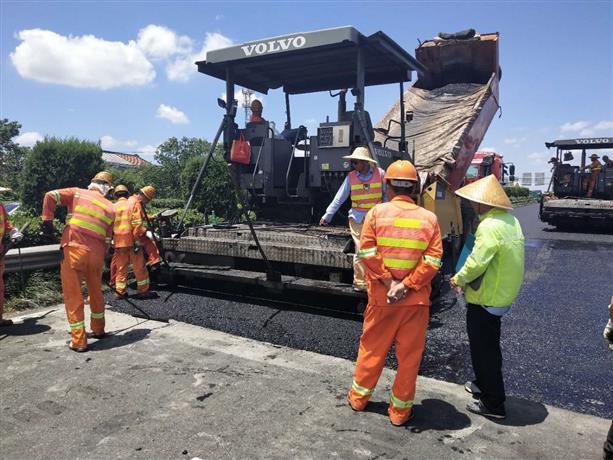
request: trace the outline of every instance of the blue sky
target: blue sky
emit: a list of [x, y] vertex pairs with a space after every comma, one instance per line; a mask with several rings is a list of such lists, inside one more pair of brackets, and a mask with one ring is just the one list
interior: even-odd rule
[[[413, 55], [418, 39], [429, 39], [441, 31], [455, 31], [471, 27], [481, 32], [500, 32], [500, 60], [503, 71], [500, 100], [503, 110], [502, 119], [495, 118], [481, 147], [493, 148], [518, 166], [518, 171], [547, 172], [545, 141], [584, 136], [613, 136], [613, 1], [551, 2], [143, 2], [116, 1], [78, 2], [12, 2], [1, 0], [1, 71], [0, 116], [23, 123], [21, 142], [26, 145], [43, 135], [70, 136], [93, 140], [102, 139], [104, 148], [139, 153], [149, 159], [155, 146], [172, 136], [196, 136], [211, 139], [221, 119], [215, 101], [224, 91], [224, 83], [197, 73], [191, 63], [208, 49], [294, 32], [349, 25], [368, 35], [382, 29]], [[292, 107], [293, 121], [313, 128], [328, 115], [335, 117], [335, 101], [326, 94], [295, 97]], [[393, 85], [366, 89], [366, 106], [373, 120], [378, 120], [396, 100], [398, 87]], [[265, 116], [281, 127], [284, 119], [283, 95], [279, 90], [264, 96]]]

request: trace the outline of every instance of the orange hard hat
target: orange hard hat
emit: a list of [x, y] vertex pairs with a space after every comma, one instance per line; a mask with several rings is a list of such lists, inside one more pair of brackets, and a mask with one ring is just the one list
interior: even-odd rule
[[140, 189], [140, 193], [142, 193], [148, 200], [152, 200], [154, 199], [156, 194], [156, 189], [152, 186], [148, 185]]
[[116, 195], [123, 192], [124, 193], [129, 194], [129, 191], [126, 185], [121, 184], [114, 187], [114, 194]]
[[104, 171], [100, 171], [102, 172], [97, 173], [91, 181], [96, 180], [105, 182], [109, 185], [112, 185], [112, 175], [110, 172]]
[[418, 180], [417, 172], [414, 166], [410, 161], [406, 160], [397, 160], [388, 166], [385, 176], [385, 180], [393, 180], [408, 181], [417, 182]]

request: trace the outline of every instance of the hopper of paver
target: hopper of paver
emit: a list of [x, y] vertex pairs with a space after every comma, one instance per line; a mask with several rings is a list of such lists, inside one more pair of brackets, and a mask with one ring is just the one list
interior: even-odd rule
[[[416, 83], [404, 93], [405, 108], [411, 120], [404, 120], [408, 150], [425, 185], [435, 182], [439, 178], [449, 185], [450, 190], [456, 190], [461, 184], [468, 168], [495, 114], [499, 108], [498, 89], [500, 74], [498, 47], [499, 33], [477, 34], [472, 31], [455, 34], [440, 34], [437, 38], [423, 42], [416, 50], [416, 59], [429, 70], [421, 75]], [[399, 122], [400, 101], [397, 101], [377, 125], [376, 140], [387, 146], [395, 146], [401, 131]]]

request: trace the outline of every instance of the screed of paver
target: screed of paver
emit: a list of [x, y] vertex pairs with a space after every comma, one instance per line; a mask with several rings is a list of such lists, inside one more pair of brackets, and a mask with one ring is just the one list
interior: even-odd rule
[[146, 321], [107, 311], [107, 330], [114, 332], [108, 339], [90, 341], [90, 351], [79, 355], [67, 349], [68, 334], [63, 307], [29, 315], [12, 328], [0, 329], [1, 386], [0, 451], [4, 457], [38, 459], [93, 458], [412, 458], [598, 458], [611, 421], [512, 398], [507, 402], [508, 419], [497, 423], [464, 411], [468, 396], [460, 386], [427, 378], [419, 378], [414, 420], [406, 427], [398, 428], [391, 426], [385, 413], [393, 371], [385, 370], [372, 400], [364, 413], [352, 412], [344, 398], [352, 377], [353, 363], [346, 360], [280, 347], [177, 322], [168, 324]]

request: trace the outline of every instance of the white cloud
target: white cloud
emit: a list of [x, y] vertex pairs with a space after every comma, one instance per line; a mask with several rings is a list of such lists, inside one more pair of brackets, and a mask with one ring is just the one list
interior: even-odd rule
[[21, 30], [16, 36], [21, 42], [10, 55], [11, 61], [21, 77], [47, 83], [59, 84], [77, 87], [107, 89], [121, 86], [146, 85], [154, 80], [156, 73], [152, 65], [134, 41], [126, 43], [101, 39], [92, 35], [76, 36], [64, 36], [48, 30], [37, 29]]
[[146, 145], [140, 146], [140, 147], [136, 149], [136, 152], [141, 154], [144, 156], [152, 156], [156, 153], [157, 149], [157, 145], [148, 144]]
[[35, 146], [36, 142], [44, 140], [44, 137], [38, 132], [33, 131], [31, 132], [26, 132], [22, 133], [15, 138], [14, 142], [24, 147], [30, 147]]
[[223, 19], [224, 17], [225, 16], [221, 14], [217, 14], [215, 17], [215, 21], [219, 21]]
[[205, 60], [207, 52], [213, 50], [231, 46], [235, 43], [231, 39], [219, 33], [207, 33], [202, 48], [200, 52], [194, 53], [179, 57], [167, 65], [166, 72], [168, 79], [173, 81], [186, 82], [197, 72], [196, 61]]
[[520, 137], [522, 138], [508, 138], [504, 139], [504, 143], [508, 145], [518, 145], [526, 141], [526, 138], [524, 137]]
[[100, 143], [102, 148], [106, 150], [121, 149], [131, 149], [138, 145], [137, 141], [131, 140], [120, 140], [116, 139], [109, 135], [105, 135], [100, 137]]
[[613, 130], [613, 120], [609, 120], [605, 121], [601, 121], [595, 125], [593, 129], [597, 131], [602, 131]]
[[578, 132], [585, 129], [586, 128], [590, 125], [590, 123], [586, 121], [579, 121], [575, 122], [568, 122], [563, 124], [560, 128], [561, 132], [566, 133], [570, 132], [571, 133]]
[[157, 110], [156, 117], [169, 120], [172, 124], [185, 124], [189, 123], [189, 120], [185, 113], [174, 107], [163, 104], [160, 104]]
[[192, 40], [186, 36], [179, 36], [172, 30], [164, 26], [156, 25], [151, 24], [140, 30], [138, 34], [137, 45], [146, 55], [154, 59], [163, 59], [178, 53], [187, 53], [191, 51]]
[[586, 121], [568, 122], [563, 124], [560, 128], [561, 134], [572, 134], [587, 137], [594, 136], [600, 133], [607, 134], [607, 131], [613, 130], [613, 120], [604, 120], [593, 124], [590, 122]]

